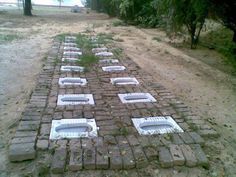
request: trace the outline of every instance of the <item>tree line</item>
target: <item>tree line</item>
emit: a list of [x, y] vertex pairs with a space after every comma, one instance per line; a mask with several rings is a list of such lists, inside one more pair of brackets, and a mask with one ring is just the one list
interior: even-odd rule
[[234, 0], [169, 0], [87, 0], [86, 3], [87, 7], [89, 7], [93, 10], [104, 12], [112, 16], [116, 16], [129, 23], [151, 27], [166, 26], [171, 31], [179, 31], [183, 28], [187, 30], [191, 40], [191, 48], [195, 48], [198, 42], [201, 31], [205, 23], [206, 18], [211, 18], [220, 21], [223, 25], [232, 30], [234, 34], [232, 40], [236, 45], [236, 1]]

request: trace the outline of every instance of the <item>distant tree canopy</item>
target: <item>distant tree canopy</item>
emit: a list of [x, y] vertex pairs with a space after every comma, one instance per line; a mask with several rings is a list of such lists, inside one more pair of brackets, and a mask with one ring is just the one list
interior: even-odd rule
[[154, 27], [158, 26], [165, 25], [171, 30], [176, 32], [182, 30], [183, 28], [187, 29], [191, 39], [191, 48], [193, 48], [197, 45], [201, 31], [206, 19], [211, 11], [214, 11], [218, 18], [222, 21], [225, 26], [234, 31], [233, 41], [236, 42], [236, 17], [234, 12], [236, 8], [236, 4], [235, 0], [227, 0], [223, 1], [219, 0], [87, 0], [87, 4], [92, 10], [103, 11], [107, 13], [111, 16], [116, 16], [128, 22], [149, 27]]
[[179, 31], [184, 27], [186, 28], [190, 36], [191, 40], [191, 48], [195, 48], [199, 40], [200, 33], [205, 22], [205, 20], [208, 15], [208, 8], [209, 4], [208, 1], [204, 0], [187, 0], [183, 1], [175, 0], [164, 0], [160, 1], [156, 4], [161, 8], [159, 13], [164, 16], [165, 16], [169, 19], [168, 21], [173, 31]]
[[222, 21], [223, 25], [230, 29], [234, 32], [233, 38], [233, 42], [236, 43], [236, 11], [235, 13], [236, 7], [236, 1], [234, 0], [223, 0], [225, 1], [219, 0], [210, 0], [210, 1], [212, 5], [212, 13], [215, 13], [218, 18]]

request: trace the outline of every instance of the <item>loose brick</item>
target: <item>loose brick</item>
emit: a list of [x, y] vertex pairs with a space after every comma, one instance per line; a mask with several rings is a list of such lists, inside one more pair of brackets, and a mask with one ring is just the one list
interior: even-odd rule
[[108, 169], [109, 167], [109, 162], [108, 151], [107, 147], [103, 146], [99, 146], [97, 147], [96, 156], [96, 169]]
[[106, 135], [105, 137], [104, 135], [104, 143], [107, 145], [116, 145], [117, 143], [115, 137], [110, 135]]
[[121, 148], [121, 154], [123, 162], [123, 169], [130, 169], [135, 168], [135, 162], [131, 148], [128, 146]]
[[219, 136], [219, 135], [215, 130], [211, 129], [207, 130], [209, 129], [205, 129], [203, 130], [199, 130], [199, 133], [201, 136], [209, 138], [209, 137], [218, 138]]
[[142, 148], [143, 147], [137, 146], [133, 147], [132, 146], [133, 153], [135, 160], [136, 166], [137, 168], [141, 168], [147, 166], [148, 162], [148, 161]]
[[104, 144], [103, 137], [95, 137], [97, 138], [93, 138], [92, 140], [94, 147], [97, 147], [105, 145]]
[[146, 147], [145, 146], [144, 151], [148, 160], [150, 161], [158, 159], [158, 153], [157, 148], [153, 147]]
[[198, 144], [194, 144], [192, 145], [191, 146], [191, 147], [194, 152], [198, 162], [197, 161], [198, 165], [199, 165], [204, 167], [208, 169], [209, 167], [209, 162], [207, 158], [200, 145]]
[[23, 121], [40, 121], [41, 120], [41, 116], [40, 115], [38, 116], [33, 116], [25, 115], [20, 119]]
[[173, 143], [177, 145], [184, 144], [183, 140], [181, 139], [179, 135], [175, 133], [176, 134], [172, 134], [172, 139]]
[[40, 133], [40, 135], [47, 136], [51, 135], [50, 134], [51, 126], [51, 124], [41, 124]]
[[70, 153], [70, 159], [69, 163], [68, 168], [70, 171], [75, 171], [82, 170], [83, 166], [83, 150], [79, 148], [75, 149], [72, 149]]
[[40, 125], [40, 121], [21, 121], [19, 125], [17, 130], [20, 131], [38, 131]]
[[125, 147], [129, 146], [127, 139], [123, 136], [116, 136], [116, 140], [117, 140], [119, 146], [121, 147]]
[[171, 138], [169, 134], [164, 134], [157, 136], [159, 137], [162, 144], [166, 146], [169, 146], [172, 142], [171, 143]]
[[138, 146], [140, 144], [137, 138], [135, 138], [137, 137], [133, 135], [129, 135], [126, 137], [131, 147], [132, 146]]
[[205, 143], [204, 139], [198, 134], [195, 132], [189, 132], [189, 134], [196, 144], [204, 145]]
[[174, 165], [178, 165], [176, 166], [181, 165], [179, 166], [184, 165], [185, 161], [185, 159], [181, 149], [178, 145], [170, 145], [170, 152], [172, 156]]
[[159, 150], [159, 159], [161, 166], [161, 167], [166, 168], [172, 167], [173, 165], [173, 159], [169, 151], [166, 147], [160, 147]]
[[51, 168], [52, 173], [56, 174], [63, 173], [65, 168], [67, 153], [66, 149], [62, 148], [58, 149], [56, 149], [54, 154], [53, 157], [52, 161]]
[[122, 169], [122, 159], [119, 148], [118, 146], [111, 146], [109, 147], [108, 147], [110, 159], [110, 168], [113, 169]]
[[189, 145], [180, 145], [181, 148], [186, 161], [186, 166], [191, 167], [193, 167], [197, 165], [197, 160], [194, 153], [190, 147]]
[[31, 143], [35, 143], [36, 139], [36, 136], [33, 137], [33, 136], [29, 137], [16, 137], [12, 139], [11, 143], [14, 144], [18, 144]]
[[80, 139], [72, 139], [71, 141], [70, 139], [69, 146], [70, 151], [76, 151], [81, 149], [82, 148], [81, 145]]
[[144, 136], [139, 136], [137, 137], [139, 142], [142, 147], [150, 146], [151, 145], [149, 141], [148, 137]]
[[43, 150], [43, 151], [48, 149], [49, 144], [48, 140], [38, 140], [37, 143], [37, 149], [39, 150]]
[[162, 141], [161, 143], [161, 138], [158, 136], [151, 136], [153, 137], [149, 137], [150, 144], [155, 147], [158, 147], [163, 145]]
[[193, 144], [194, 142], [194, 141], [191, 137], [187, 132], [183, 132], [185, 133], [179, 133], [179, 135], [183, 141], [187, 144]]
[[95, 169], [96, 167], [96, 153], [95, 148], [86, 148], [84, 149], [83, 150], [83, 160], [84, 168], [87, 169]]
[[15, 136], [16, 137], [36, 137], [37, 136], [37, 132], [35, 131], [16, 131]]
[[36, 152], [34, 147], [35, 145], [35, 143], [25, 143], [21, 144], [11, 144], [9, 150], [9, 157], [10, 161], [14, 162], [17, 161], [21, 161], [34, 159], [36, 155]]
[[62, 148], [66, 149], [68, 141], [69, 140], [58, 140], [56, 143], [57, 148]]
[[93, 143], [91, 139], [85, 138], [86, 139], [82, 139], [82, 148], [84, 148], [85, 150], [85, 148], [89, 149], [93, 147]]

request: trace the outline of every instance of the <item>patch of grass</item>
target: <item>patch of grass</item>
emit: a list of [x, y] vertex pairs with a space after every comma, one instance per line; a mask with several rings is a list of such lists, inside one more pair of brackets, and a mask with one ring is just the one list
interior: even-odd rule
[[0, 34], [0, 43], [6, 42], [10, 42], [14, 40], [21, 39], [21, 36], [20, 36], [16, 34]]
[[113, 50], [112, 48], [112, 52], [116, 57], [120, 57], [122, 55], [123, 49], [119, 48], [114, 48]]
[[162, 40], [158, 37], [153, 37], [153, 41], [154, 40], [158, 42], [161, 42]]
[[90, 51], [91, 51], [93, 47], [92, 43], [89, 38], [85, 35], [81, 34], [77, 34], [79, 35], [76, 35], [77, 39], [76, 42], [79, 47], [82, 48], [84, 53], [90, 53]]
[[128, 128], [124, 127], [122, 127], [118, 129], [111, 134], [114, 136], [126, 136], [130, 134]]
[[[61, 60], [57, 57], [56, 57], [53, 62], [55, 66], [57, 64], [58, 64]], [[65, 62], [67, 62], [66, 60]]]
[[116, 39], [113, 40], [119, 42], [124, 42], [124, 40], [120, 38], [116, 38]]
[[100, 44], [106, 44], [111, 43], [112, 40], [113, 42], [113, 36], [115, 35], [108, 33], [99, 33], [97, 36], [98, 40], [97, 38], [97, 43]]
[[56, 40], [57, 39], [61, 42], [63, 42], [64, 41], [66, 36], [71, 36], [72, 35], [73, 37], [73, 34], [67, 33], [62, 33], [64, 34], [60, 34], [56, 36]]
[[124, 21], [118, 20], [114, 21], [113, 21], [112, 25], [115, 27], [120, 26], [127, 26], [127, 25]]
[[224, 27], [221, 27], [216, 30], [212, 31], [205, 35], [201, 37], [200, 45], [207, 47], [210, 49], [214, 49], [220, 53], [225, 56], [225, 60], [226, 64], [232, 65], [235, 69], [234, 73], [236, 73], [236, 43], [235, 45], [232, 41], [233, 36], [233, 32], [230, 30]]
[[120, 130], [120, 135], [126, 136], [129, 135], [129, 130], [125, 127], [124, 127], [120, 128], [119, 132]]
[[88, 68], [99, 61], [99, 58], [97, 57], [92, 54], [83, 54], [85, 55], [81, 56], [80, 60], [77, 61], [77, 64], [86, 68], [87, 71], [88, 69]]

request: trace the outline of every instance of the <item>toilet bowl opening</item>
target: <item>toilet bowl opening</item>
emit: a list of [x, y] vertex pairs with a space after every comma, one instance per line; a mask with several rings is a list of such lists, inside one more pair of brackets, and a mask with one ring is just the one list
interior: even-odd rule
[[114, 80], [114, 84], [122, 84], [125, 83], [123, 84], [127, 83], [131, 83], [136, 84], [137, 83], [134, 79], [130, 78], [119, 78], [121, 79], [116, 79]]
[[172, 129], [173, 127], [173, 125], [171, 123], [163, 121], [158, 121], [160, 122], [145, 122], [141, 124], [140, 123], [140, 128], [143, 130], [147, 131], [152, 130], [152, 131], [159, 130]]
[[84, 83], [81, 79], [65, 79], [61, 82], [64, 83], [82, 83], [80, 84]]
[[89, 98], [83, 97], [64, 97], [66, 98], [62, 98], [61, 101], [66, 102], [88, 102], [89, 100]]
[[64, 66], [63, 69], [70, 70], [83, 70], [83, 67], [73, 66]]
[[91, 125], [84, 123], [78, 123], [76, 124], [63, 124], [55, 128], [55, 131], [58, 133], [76, 133], [91, 132], [93, 128], [92, 127]]
[[131, 95], [129, 96], [125, 96], [124, 99], [128, 101], [135, 100], [149, 99], [148, 98], [146, 95]]

